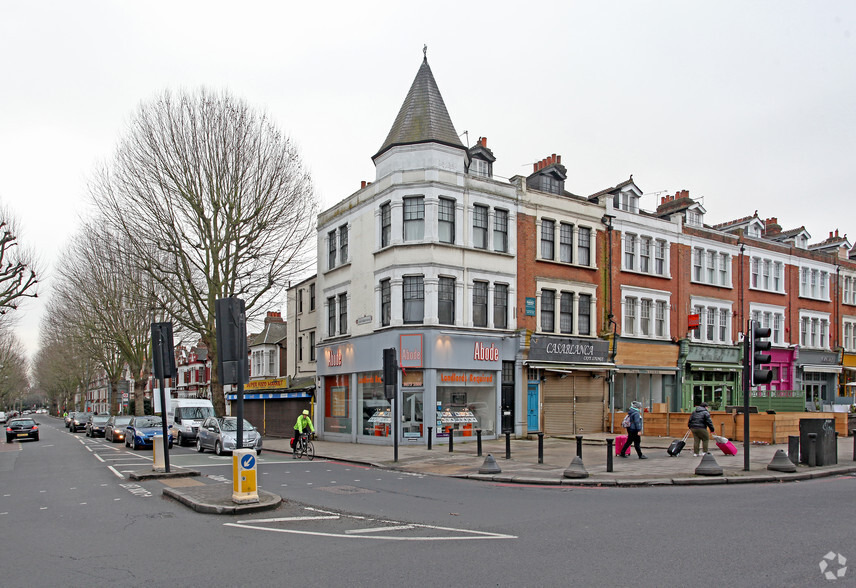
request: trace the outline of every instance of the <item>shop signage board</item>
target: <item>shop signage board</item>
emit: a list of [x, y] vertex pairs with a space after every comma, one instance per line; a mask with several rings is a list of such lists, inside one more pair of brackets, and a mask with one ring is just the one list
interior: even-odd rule
[[423, 338], [422, 334], [402, 334], [400, 340], [399, 367], [406, 369], [419, 368], [423, 368]]
[[566, 337], [558, 337], [539, 335], [533, 335], [530, 339], [529, 360], [571, 363], [605, 363], [609, 361], [609, 343], [601, 339], [586, 339]]

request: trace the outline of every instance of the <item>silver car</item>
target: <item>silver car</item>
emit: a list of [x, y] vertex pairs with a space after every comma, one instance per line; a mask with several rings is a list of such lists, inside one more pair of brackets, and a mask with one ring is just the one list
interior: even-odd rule
[[[218, 456], [236, 449], [237, 431], [237, 417], [208, 417], [199, 428], [196, 443], [196, 450], [201, 453], [206, 449], [210, 449]], [[244, 418], [243, 423], [243, 448], [250, 449], [255, 449], [259, 455], [262, 451], [262, 438], [257, 429]]]

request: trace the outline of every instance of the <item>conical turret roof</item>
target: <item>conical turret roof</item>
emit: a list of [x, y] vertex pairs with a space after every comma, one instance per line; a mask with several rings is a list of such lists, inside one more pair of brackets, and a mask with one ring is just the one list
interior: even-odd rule
[[465, 149], [455, 130], [429, 65], [426, 55], [388, 135], [382, 146], [373, 159], [375, 159], [393, 146], [431, 142], [435, 142]]

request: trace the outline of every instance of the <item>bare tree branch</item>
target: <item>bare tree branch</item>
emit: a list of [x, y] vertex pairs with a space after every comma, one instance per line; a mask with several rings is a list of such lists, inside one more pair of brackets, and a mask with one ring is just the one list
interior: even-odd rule
[[296, 146], [280, 132], [266, 114], [251, 110], [246, 103], [225, 93], [215, 93], [202, 89], [193, 93], [165, 94], [139, 108], [111, 164], [101, 169], [91, 183], [90, 195], [115, 234], [121, 234], [141, 271], [159, 286], [158, 305], [174, 304], [174, 319], [183, 327], [199, 335], [215, 366], [211, 373], [215, 408], [220, 415], [225, 412], [225, 400], [216, 376], [215, 300], [224, 297], [239, 297], [245, 301], [249, 317], [263, 313], [272, 302], [280, 300], [288, 281], [305, 275], [314, 256], [316, 203], [309, 173], [304, 169]]

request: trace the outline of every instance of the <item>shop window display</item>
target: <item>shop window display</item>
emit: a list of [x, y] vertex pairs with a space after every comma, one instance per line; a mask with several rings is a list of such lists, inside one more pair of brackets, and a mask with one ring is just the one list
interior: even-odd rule
[[350, 397], [349, 376], [345, 375], [329, 376], [325, 378], [325, 400], [324, 431], [329, 433], [342, 434], [351, 434], [351, 420], [349, 411], [350, 403]]
[[476, 429], [481, 429], [483, 436], [493, 436], [496, 430], [497, 397], [496, 376], [491, 372], [440, 372], [436, 391], [437, 397], [436, 416], [438, 437], [447, 437], [453, 430], [456, 437], [474, 437]]
[[387, 437], [390, 433], [391, 425], [391, 403], [385, 398], [382, 377], [382, 373], [378, 371], [358, 374], [357, 379], [358, 410], [361, 417], [360, 431], [362, 435], [367, 436]]

